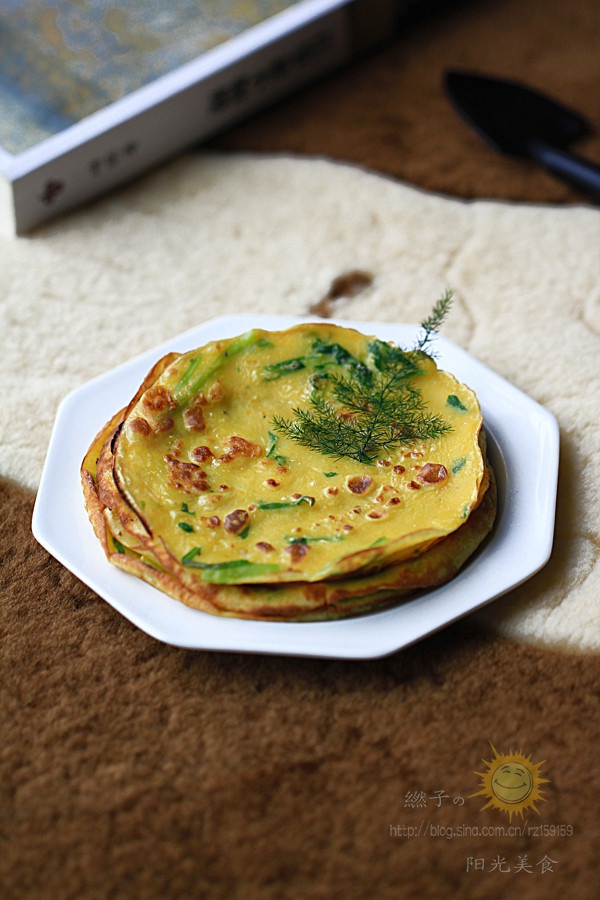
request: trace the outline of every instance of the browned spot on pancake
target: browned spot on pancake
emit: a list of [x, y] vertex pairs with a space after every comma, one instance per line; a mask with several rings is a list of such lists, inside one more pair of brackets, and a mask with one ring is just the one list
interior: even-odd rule
[[143, 399], [143, 405], [150, 410], [159, 412], [171, 407], [172, 403], [170, 392], [163, 386], [157, 385], [148, 389]]
[[218, 458], [222, 462], [229, 462], [240, 457], [256, 458], [262, 455], [262, 448], [258, 445], [239, 436], [234, 435], [227, 439], [228, 451]]
[[382, 503], [386, 501], [389, 497], [389, 495], [395, 493], [396, 489], [391, 485], [383, 485], [378, 493], [375, 498], [376, 502]]
[[357, 475], [355, 476], [350, 476], [346, 481], [346, 485], [349, 491], [355, 494], [365, 494], [370, 490], [373, 484], [373, 479], [368, 475]]
[[174, 426], [174, 421], [169, 415], [157, 421], [155, 428], [157, 433], [167, 432], [172, 430]]
[[300, 541], [294, 541], [290, 546], [286, 548], [286, 552], [290, 555], [292, 562], [296, 562], [301, 560], [309, 551], [309, 547], [305, 544]]
[[206, 396], [206, 400], [210, 403], [216, 403], [222, 400], [224, 395], [224, 392], [222, 384], [218, 379], [211, 386], [207, 392]]
[[265, 553], [272, 552], [274, 548], [271, 544], [265, 541], [261, 541], [255, 544], [255, 546], [257, 549]]
[[205, 462], [215, 457], [210, 448], [206, 446], [200, 446], [193, 449], [191, 453], [192, 458], [197, 462]]
[[142, 404], [148, 411], [155, 414], [165, 412], [166, 410], [175, 408], [174, 402], [169, 391], [165, 386], [159, 385], [155, 385], [147, 390], [143, 397]]
[[205, 472], [196, 464], [179, 460], [171, 454], [166, 454], [164, 458], [167, 463], [169, 472], [169, 482], [173, 487], [187, 492], [196, 491], [206, 491], [210, 489]]
[[247, 510], [243, 509], [236, 509], [225, 517], [223, 529], [228, 533], [237, 534], [247, 525], [249, 518], [249, 514]]
[[189, 430], [197, 432], [202, 432], [206, 430], [206, 424], [203, 411], [202, 406], [198, 401], [195, 404], [185, 409], [183, 415], [184, 423]]
[[148, 436], [152, 430], [150, 425], [147, 420], [139, 416], [132, 419], [130, 423], [130, 428], [133, 433], [143, 436]]
[[211, 516], [202, 516], [200, 519], [201, 524], [210, 529], [214, 529], [218, 527], [220, 523], [220, 518], [216, 515]]
[[436, 484], [446, 481], [448, 477], [448, 472], [444, 465], [435, 463], [427, 463], [419, 469], [416, 477], [420, 481], [426, 484]]

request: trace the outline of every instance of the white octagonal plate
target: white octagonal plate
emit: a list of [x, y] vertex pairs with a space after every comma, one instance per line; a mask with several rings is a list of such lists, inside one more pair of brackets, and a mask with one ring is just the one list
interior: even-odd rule
[[[189, 608], [108, 563], [86, 515], [80, 481], [80, 465], [92, 439], [113, 414], [128, 403], [153, 363], [168, 351], [183, 352], [215, 339], [231, 337], [255, 327], [277, 331], [315, 318], [228, 316], [209, 321], [78, 388], [64, 399], [57, 414], [35, 504], [32, 524], [34, 536], [53, 556], [130, 621], [156, 639], [183, 648], [352, 659], [384, 657], [419, 640], [483, 606], [528, 579], [549, 560], [553, 540], [559, 453], [558, 425], [554, 417], [540, 405], [441, 335], [435, 341], [436, 362], [476, 391], [483, 411], [490, 460], [498, 482], [499, 506], [495, 528], [482, 547], [452, 581], [381, 612], [338, 621], [311, 623], [261, 622], [218, 617]], [[406, 347], [414, 345], [418, 326], [328, 320]]]

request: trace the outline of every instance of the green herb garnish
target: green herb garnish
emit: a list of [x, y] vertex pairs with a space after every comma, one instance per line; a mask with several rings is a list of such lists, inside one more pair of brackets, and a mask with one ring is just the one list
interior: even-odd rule
[[194, 531], [194, 530], [193, 526], [186, 522], [180, 522], [178, 523], [177, 523], [179, 528], [188, 533], [190, 533]]
[[184, 566], [194, 567], [198, 567], [202, 565], [194, 560], [201, 552], [201, 547], [194, 547], [187, 553], [182, 557], [181, 561]]
[[257, 508], [261, 510], [271, 510], [296, 507], [302, 503], [306, 503], [310, 506], [313, 506], [315, 502], [315, 498], [307, 495], [302, 495], [301, 497], [290, 500], [282, 501], [258, 501], [256, 504]]
[[323, 386], [315, 381], [309, 408], [293, 408], [293, 420], [277, 416], [273, 418], [273, 427], [279, 433], [316, 452], [336, 458], [347, 457], [368, 465], [384, 452], [389, 452], [396, 446], [409, 444], [417, 440], [436, 439], [452, 429], [441, 416], [427, 412], [421, 394], [413, 382], [423, 371], [420, 364], [424, 350], [445, 318], [451, 306], [452, 294], [447, 291], [435, 305], [430, 315], [422, 324], [423, 334], [412, 351], [405, 351], [383, 341], [375, 340], [369, 346], [369, 363], [357, 359], [339, 345], [316, 341], [312, 348], [319, 354], [333, 359], [343, 370], [340, 374], [328, 370]]
[[268, 381], [275, 380], [285, 375], [304, 369], [306, 365], [303, 358], [295, 358], [268, 365], [263, 368], [263, 379]]
[[266, 456], [275, 460], [278, 465], [284, 466], [288, 463], [287, 457], [276, 453], [276, 447], [279, 439], [278, 435], [269, 430], [269, 442], [266, 448]]
[[274, 564], [253, 563], [247, 560], [235, 560], [218, 563], [203, 563], [191, 561], [184, 562], [185, 557], [181, 560], [186, 565], [202, 570], [202, 580], [208, 583], [224, 584], [241, 582], [246, 579], [272, 573], [281, 570], [281, 565]]
[[421, 328], [423, 332], [415, 347], [415, 349], [425, 352], [425, 349], [435, 336], [440, 329], [447, 316], [450, 311], [453, 301], [453, 292], [447, 289], [442, 296], [436, 302], [430, 314], [421, 324]]
[[466, 463], [466, 458], [462, 457], [457, 459], [452, 463], [451, 470], [454, 475], [459, 472], [463, 468]]
[[456, 395], [452, 394], [448, 396], [446, 401], [448, 405], [454, 408], [459, 409], [463, 411], [467, 411], [467, 408]]
[[319, 369], [326, 365], [334, 363], [352, 373], [358, 378], [368, 377], [368, 368], [366, 365], [338, 343], [326, 343], [317, 337], [313, 343], [312, 349], [316, 355], [313, 359], [316, 363], [316, 368]]
[[224, 351], [220, 353], [216, 359], [197, 374], [198, 369], [202, 360], [201, 356], [195, 357], [190, 360], [185, 371], [173, 390], [173, 396], [177, 406], [183, 406], [207, 384], [229, 359], [233, 358], [249, 348], [262, 343], [263, 339], [256, 328], [235, 338]]

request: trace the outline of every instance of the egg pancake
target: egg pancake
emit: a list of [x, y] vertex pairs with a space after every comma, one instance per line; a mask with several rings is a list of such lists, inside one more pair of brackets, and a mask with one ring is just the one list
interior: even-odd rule
[[492, 527], [496, 497], [482, 442], [482, 416], [475, 394], [420, 351], [405, 351], [354, 330], [328, 323], [309, 323], [276, 333], [257, 329], [236, 338], [215, 341], [188, 353], [167, 355], [154, 366], [127, 408], [116, 414], [93, 443], [83, 463], [82, 476], [88, 514], [110, 560], [185, 603], [210, 612], [256, 618], [302, 619], [348, 615], [374, 608], [398, 595], [451, 578]]

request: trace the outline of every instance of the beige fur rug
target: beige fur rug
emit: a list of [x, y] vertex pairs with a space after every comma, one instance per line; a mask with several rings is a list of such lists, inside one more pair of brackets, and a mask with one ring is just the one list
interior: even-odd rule
[[5, 387], [0, 412], [0, 474], [34, 491], [39, 480], [59, 400], [89, 379], [214, 316], [240, 313], [309, 315], [337, 277], [355, 269], [372, 274], [372, 284], [352, 297], [343, 296], [330, 302], [336, 316], [354, 320], [419, 323], [446, 286], [456, 290], [456, 303], [443, 333], [555, 414], [561, 429], [561, 456], [555, 545], [552, 557], [541, 573], [479, 613], [480, 622], [515, 639], [596, 652], [600, 650], [600, 487], [596, 473], [600, 464], [600, 377], [600, 211], [585, 207], [530, 206], [481, 201], [468, 203], [425, 193], [360, 169], [320, 159], [198, 153], [183, 158], [122, 191], [25, 239], [0, 241], [0, 289], [2, 320], [1, 380]]

